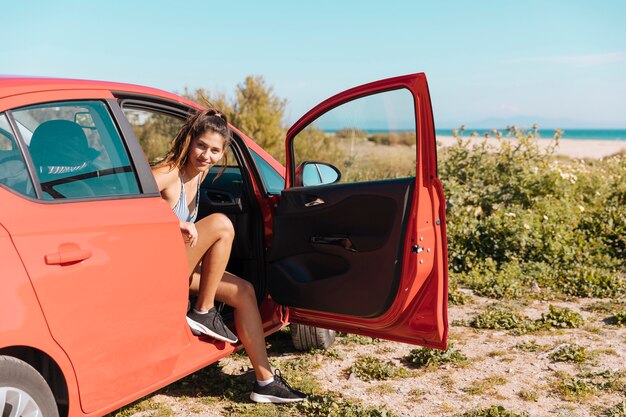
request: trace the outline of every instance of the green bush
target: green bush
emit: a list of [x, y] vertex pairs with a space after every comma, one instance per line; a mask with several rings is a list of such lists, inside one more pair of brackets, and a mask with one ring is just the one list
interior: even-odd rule
[[479, 409], [466, 412], [462, 414], [457, 414], [458, 417], [528, 417], [528, 414], [524, 413], [520, 414], [512, 412], [507, 410], [502, 406], [495, 406], [495, 405], [488, 408]]
[[348, 371], [355, 374], [359, 378], [364, 381], [379, 380], [385, 380], [398, 377], [404, 377], [408, 376], [407, 370], [396, 365], [390, 362], [386, 362], [378, 358], [366, 356], [365, 357], [361, 357], [350, 367]]
[[513, 129], [509, 137], [485, 140], [475, 147], [459, 135], [456, 144], [440, 152], [439, 170], [448, 200], [452, 205], [447, 215], [450, 271], [478, 294], [495, 298], [518, 297], [537, 285], [546, 294], [558, 294], [582, 297], [616, 297], [626, 294], [626, 172], [626, 157], [620, 155], [595, 161], [578, 161], [555, 157], [552, 149], [541, 151], [533, 134]]
[[472, 327], [482, 329], [497, 329], [508, 330], [513, 334], [523, 334], [536, 329], [535, 323], [527, 317], [521, 315], [506, 305], [498, 304], [491, 304], [488, 308], [473, 319], [468, 323]]
[[457, 349], [453, 349], [453, 343], [449, 343], [448, 348], [444, 351], [437, 349], [419, 347], [411, 350], [404, 360], [416, 367], [433, 366], [437, 366], [448, 363], [452, 363], [459, 364], [467, 362], [467, 357], [462, 352]]
[[537, 320], [538, 325], [547, 328], [578, 328], [584, 323], [584, 319], [580, 314], [575, 312], [568, 308], [561, 308], [550, 305], [548, 314], [542, 314], [541, 319]]
[[548, 355], [550, 359], [556, 362], [584, 362], [588, 357], [588, 353], [584, 347], [573, 344], [564, 344], [557, 349], [553, 352]]
[[296, 409], [306, 417], [394, 417], [395, 415], [387, 409], [380, 407], [368, 407], [352, 402], [344, 400], [338, 401], [329, 396], [313, 396], [306, 401], [300, 402], [291, 407]]
[[568, 378], [558, 379], [555, 390], [565, 401], [576, 401], [581, 399], [596, 391], [596, 388], [590, 383], [582, 379]]

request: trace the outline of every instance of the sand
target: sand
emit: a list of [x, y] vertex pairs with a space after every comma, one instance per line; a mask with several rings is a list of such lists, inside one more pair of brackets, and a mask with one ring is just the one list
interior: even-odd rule
[[[597, 140], [585, 139], [560, 139], [558, 146], [555, 152], [556, 155], [562, 155], [578, 159], [587, 158], [597, 159], [613, 155], [622, 152], [626, 153], [626, 141]], [[449, 146], [455, 143], [456, 139], [451, 136], [437, 136], [437, 140], [442, 147]], [[546, 139], [539, 139], [538, 143], [541, 148], [545, 148], [553, 144], [552, 140]], [[486, 139], [480, 137], [473, 138], [467, 137], [470, 141], [478, 143]], [[497, 145], [498, 139], [491, 138], [487, 140]]]

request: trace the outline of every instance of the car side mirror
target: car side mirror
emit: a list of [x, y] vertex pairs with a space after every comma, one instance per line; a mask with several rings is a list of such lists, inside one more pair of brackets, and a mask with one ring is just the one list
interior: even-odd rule
[[337, 183], [341, 177], [341, 173], [338, 168], [330, 164], [316, 161], [305, 161], [296, 168], [296, 179], [295, 177], [296, 186], [311, 186], [329, 184]]
[[96, 126], [92, 116], [89, 112], [78, 112], [74, 114], [74, 122], [84, 129], [96, 130]]

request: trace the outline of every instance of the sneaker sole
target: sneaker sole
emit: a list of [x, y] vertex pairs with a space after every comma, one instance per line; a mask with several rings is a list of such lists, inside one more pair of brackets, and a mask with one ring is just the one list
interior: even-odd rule
[[250, 398], [253, 402], [262, 403], [287, 403], [303, 401], [307, 398], [285, 398], [267, 395], [260, 394], [253, 392], [250, 394]]
[[202, 335], [206, 335], [218, 340], [232, 344], [238, 342], [238, 338], [230, 339], [212, 331], [205, 326], [193, 320], [188, 317], [186, 317], [187, 322], [193, 334], [197, 336]]

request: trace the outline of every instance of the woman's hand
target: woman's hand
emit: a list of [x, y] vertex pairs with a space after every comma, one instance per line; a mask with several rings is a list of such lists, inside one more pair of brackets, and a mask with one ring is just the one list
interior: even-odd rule
[[194, 247], [197, 242], [198, 237], [198, 233], [195, 227], [195, 223], [180, 221], [180, 229], [184, 239], [185, 243], [190, 245], [190, 247]]

